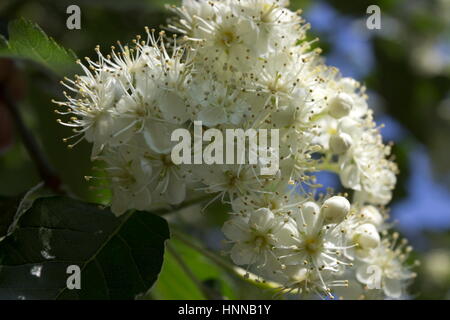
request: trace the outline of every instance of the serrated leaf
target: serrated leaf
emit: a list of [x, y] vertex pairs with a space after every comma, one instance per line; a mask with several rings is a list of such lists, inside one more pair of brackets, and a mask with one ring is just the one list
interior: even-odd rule
[[76, 55], [72, 50], [63, 48], [52, 38], [46, 35], [44, 31], [36, 24], [28, 20], [21, 18], [10, 22], [8, 28], [9, 40], [0, 39], [0, 57], [7, 57], [31, 60], [47, 67], [60, 76], [68, 75], [76, 70]]
[[[169, 232], [167, 222], [159, 216], [144, 212], [136, 212], [117, 219], [108, 209], [64, 197], [53, 197], [37, 199], [33, 205], [20, 219], [16, 231], [0, 243], [0, 299], [132, 299], [148, 291], [156, 280], [162, 266], [165, 240], [169, 238]], [[81, 270], [81, 289], [67, 289], [68, 274], [66, 269], [71, 265], [78, 265]]]

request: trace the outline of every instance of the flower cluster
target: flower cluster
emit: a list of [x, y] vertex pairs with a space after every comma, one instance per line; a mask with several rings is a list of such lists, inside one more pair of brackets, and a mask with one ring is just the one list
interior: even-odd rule
[[[185, 200], [187, 192], [194, 189], [213, 194], [214, 198], [231, 204], [232, 214], [222, 229], [230, 246], [231, 259], [262, 278], [278, 282], [282, 293], [315, 294], [322, 296], [357, 295], [397, 298], [405, 297], [406, 284], [415, 276], [406, 261], [411, 248], [395, 234], [389, 234], [384, 206], [389, 202], [396, 182], [396, 165], [389, 159], [390, 149], [383, 142], [368, 106], [364, 88], [355, 80], [342, 77], [337, 69], [325, 65], [307, 32], [310, 26], [296, 13], [287, 8], [288, 0], [184, 0], [182, 7], [169, 7], [178, 17], [170, 22], [167, 29], [174, 33], [173, 37], [147, 29], [146, 40], [138, 36], [129, 47], [121, 44], [105, 57], [97, 47], [98, 60], [81, 64], [85, 74], [62, 82], [70, 92], [65, 92], [66, 102], [55, 102], [64, 108], [57, 113], [70, 116], [70, 120], [60, 123], [73, 128], [77, 143], [85, 139], [93, 144], [92, 158], [103, 160], [112, 193], [112, 211], [119, 215], [130, 209], [146, 210], [158, 205], [179, 204]], [[194, 122], [200, 121], [205, 128], [212, 128], [222, 132], [227, 129], [278, 129], [279, 150], [270, 150], [279, 156], [279, 169], [275, 175], [262, 175], [259, 169], [269, 161], [261, 156], [256, 164], [174, 164], [171, 153], [175, 143], [170, 136], [178, 128], [192, 130]], [[350, 204], [347, 194], [319, 193], [314, 173], [324, 170], [338, 174], [342, 185], [354, 194]]]

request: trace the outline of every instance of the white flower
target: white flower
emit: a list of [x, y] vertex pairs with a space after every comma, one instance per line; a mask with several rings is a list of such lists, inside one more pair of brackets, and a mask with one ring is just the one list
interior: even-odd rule
[[[65, 92], [67, 102], [54, 102], [61, 106], [67, 107], [68, 111], [57, 111], [60, 115], [73, 114], [69, 122], [65, 122], [58, 120], [63, 125], [74, 128], [75, 135], [69, 138], [81, 136], [94, 144], [92, 157], [97, 156], [103, 148], [114, 136], [121, 128], [123, 124], [123, 120], [114, 116], [114, 107], [116, 102], [124, 92], [119, 83], [115, 78], [108, 77], [108, 73], [102, 69], [98, 70], [94, 75], [90, 70], [83, 66], [87, 76], [78, 77], [75, 81], [66, 79], [67, 83], [63, 83], [69, 90], [76, 93], [76, 97], [71, 97]], [[81, 139], [70, 145], [71, 147], [83, 140]]]
[[108, 153], [103, 157], [106, 163], [106, 171], [111, 182], [111, 187], [113, 195], [112, 200], [112, 210], [116, 215], [120, 215], [130, 209], [149, 210], [152, 200], [150, 187], [150, 183], [153, 173], [153, 168], [147, 165], [138, 159], [132, 159], [131, 153], [118, 151], [114, 152]]
[[259, 268], [272, 270], [280, 268], [281, 264], [274, 253], [275, 249], [280, 246], [292, 244], [290, 226], [284, 218], [275, 216], [272, 211], [266, 208], [261, 208], [251, 213], [248, 217], [237, 216], [226, 222], [222, 229], [226, 237], [230, 240], [233, 245], [231, 252], [231, 257], [234, 262], [239, 265], [253, 265]]
[[333, 117], [337, 119], [339, 119], [349, 115], [353, 107], [353, 101], [351, 96], [347, 94], [343, 93], [341, 93], [332, 98], [329, 102], [328, 107], [328, 113]]
[[370, 206], [364, 206], [361, 210], [360, 214], [362, 219], [372, 224], [377, 227], [381, 226], [384, 220], [383, 216], [377, 208], [373, 206], [369, 205]]
[[319, 273], [309, 268], [288, 266], [284, 273], [285, 279], [281, 281], [283, 285], [281, 289], [283, 293], [289, 293], [296, 294], [301, 297], [308, 297], [312, 294], [314, 294], [322, 298], [322, 299], [329, 298], [333, 299], [332, 290], [338, 287], [348, 288], [349, 280], [338, 280], [333, 272], [329, 271], [323, 271]]
[[345, 154], [350, 148], [352, 143], [352, 139], [351, 136], [345, 133], [340, 133], [342, 134], [331, 135], [329, 143], [329, 146], [332, 153], [339, 155]]
[[188, 102], [191, 109], [193, 121], [202, 121], [202, 124], [209, 127], [213, 127], [222, 124], [240, 125], [249, 114], [250, 106], [243, 95], [241, 90], [235, 87], [223, 84], [211, 78], [202, 79], [195, 79], [193, 84], [189, 87], [188, 96]]
[[264, 0], [237, 0], [233, 11], [235, 15], [239, 15], [251, 23], [252, 33], [257, 36], [254, 45], [255, 52], [265, 53], [276, 48], [281, 48], [287, 46], [293, 46], [297, 40], [301, 40], [304, 35], [301, 29], [301, 19], [296, 13], [286, 8], [286, 1]]
[[297, 211], [293, 213], [290, 222], [296, 231], [291, 234], [294, 244], [288, 247], [284, 247], [280, 256], [280, 260], [287, 266], [301, 266], [306, 267], [316, 272], [319, 279], [322, 277], [321, 272], [331, 272], [335, 274], [339, 274], [345, 266], [351, 265], [343, 255], [343, 251], [351, 247], [347, 245], [343, 226], [336, 224], [331, 225], [325, 222], [325, 218], [318, 205], [313, 202], [309, 201], [301, 205]]
[[155, 198], [158, 197], [165, 199], [165, 202], [172, 205], [179, 204], [185, 200], [186, 194], [186, 187], [188, 183], [188, 173], [183, 167], [177, 166], [172, 162], [170, 153], [164, 154], [154, 153], [150, 151], [146, 151], [143, 156], [144, 160], [151, 166], [154, 172], [149, 182], [151, 184], [152, 192]]
[[398, 299], [404, 297], [405, 293], [405, 289], [409, 281], [417, 275], [410, 270], [412, 266], [404, 266], [412, 247], [406, 246], [407, 241], [403, 240], [397, 247], [398, 234], [394, 233], [392, 242], [385, 238], [379, 246], [371, 250], [368, 256], [364, 258], [357, 268], [356, 273], [357, 280], [366, 285], [371, 289], [382, 289], [387, 296], [394, 299]]
[[202, 189], [208, 193], [216, 193], [218, 194], [217, 198], [225, 199], [226, 194], [232, 200], [237, 196], [242, 196], [252, 192], [260, 192], [264, 185], [267, 181], [263, 179], [258, 179], [257, 175], [260, 171], [255, 169], [250, 165], [211, 165], [205, 168], [198, 166], [194, 166], [192, 169], [194, 176], [203, 184], [207, 186]]
[[390, 149], [382, 144], [382, 140], [378, 130], [374, 128], [374, 124], [370, 115], [363, 123], [363, 127], [358, 128], [342, 127], [352, 137], [353, 143], [349, 151], [343, 156], [339, 160], [342, 171], [341, 178], [344, 186], [360, 191], [361, 202], [366, 202], [383, 205], [390, 201], [396, 181], [395, 174], [397, 170], [395, 164], [385, 158], [390, 153]]
[[362, 250], [372, 249], [377, 247], [380, 243], [380, 236], [376, 228], [373, 224], [367, 223], [356, 228], [353, 234], [353, 241], [357, 243]]
[[[98, 61], [87, 59], [87, 65], [80, 64], [85, 75], [64, 80], [66, 102], [56, 102], [62, 109], [57, 112], [70, 119], [58, 121], [74, 130], [72, 147], [84, 139], [92, 144], [92, 158], [104, 161], [106, 179], [112, 192], [111, 209], [117, 216], [131, 209], [145, 210], [182, 203], [193, 189], [213, 194], [213, 199], [231, 204], [233, 215], [222, 229], [231, 247], [231, 260], [253, 271], [261, 278], [279, 282], [281, 293], [296, 293], [304, 297], [314, 293], [322, 297], [334, 298], [332, 289], [348, 287], [354, 288], [347, 296], [357, 294], [369, 295], [363, 287], [372, 285], [369, 267], [381, 269], [380, 285], [386, 296], [393, 298], [404, 297], [406, 285], [414, 274], [404, 265], [408, 251], [403, 242], [397, 247], [386, 238], [383, 210], [391, 198], [396, 181], [397, 166], [389, 159], [391, 148], [385, 145], [368, 106], [364, 87], [351, 78], [343, 78], [338, 69], [326, 66], [320, 56], [320, 49], [311, 49], [315, 39], [309, 41], [306, 33], [309, 27], [298, 14], [288, 9], [288, 0], [183, 0], [181, 7], [170, 7], [179, 17], [170, 22], [169, 29], [179, 34], [167, 41], [165, 32], [146, 29], [147, 40], [137, 36], [130, 46], [119, 44], [106, 56], [96, 47]], [[245, 152], [239, 153], [247, 158], [259, 155], [253, 164], [184, 164], [171, 159], [172, 148], [177, 144], [170, 139], [175, 130], [184, 129], [195, 135], [198, 121], [203, 126], [221, 133], [228, 129], [256, 130], [259, 143], [265, 131], [275, 129], [277, 141], [268, 148], [245, 143]], [[339, 176], [342, 186], [353, 192], [353, 203], [329, 189], [323, 194], [315, 172], [330, 170]], [[274, 174], [260, 171], [275, 162]], [[198, 151], [194, 146], [186, 157], [193, 159]], [[370, 290], [370, 297], [381, 296], [381, 290]]]
[[201, 0], [197, 1], [184, 1], [182, 8], [177, 8], [173, 11], [180, 16], [179, 22], [172, 25], [173, 29], [186, 35], [194, 43], [197, 52], [202, 58], [203, 62], [212, 62], [215, 70], [219, 70], [224, 66], [230, 67], [235, 70], [252, 70], [250, 61], [276, 49], [295, 46], [297, 40], [303, 39], [306, 27], [301, 26], [302, 21], [297, 14], [283, 7], [283, 3], [277, 1], [257, 0], [241, 0], [211, 1]]

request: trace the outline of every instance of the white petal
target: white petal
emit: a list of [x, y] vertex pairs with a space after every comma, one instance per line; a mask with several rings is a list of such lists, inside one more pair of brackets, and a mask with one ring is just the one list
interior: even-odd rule
[[398, 299], [401, 297], [402, 293], [402, 285], [401, 280], [395, 279], [385, 278], [383, 285], [383, 287], [385, 294], [389, 297], [394, 299]]
[[143, 210], [148, 210], [151, 204], [152, 200], [150, 191], [146, 188], [140, 192], [136, 194], [131, 195], [131, 197], [133, 204], [133, 208], [135, 209], [145, 211]]
[[204, 125], [209, 126], [215, 126], [219, 124], [222, 124], [227, 122], [227, 115], [224, 109], [225, 108], [218, 106], [220, 107], [207, 107], [202, 110], [198, 115], [198, 119], [203, 122]]
[[168, 187], [166, 191], [166, 197], [169, 203], [174, 205], [179, 204], [184, 201], [184, 200], [186, 196], [186, 185], [184, 181], [179, 179], [172, 173], [171, 173], [169, 178], [169, 182]]
[[340, 175], [343, 186], [355, 190], [361, 190], [360, 177], [360, 173], [356, 165], [349, 165], [345, 167], [344, 168]]
[[225, 222], [222, 228], [222, 231], [227, 238], [233, 241], [245, 241], [249, 239], [250, 237], [249, 228], [248, 230], [248, 225], [244, 220], [243, 218], [238, 217], [232, 219]]
[[274, 217], [272, 211], [266, 208], [261, 208], [256, 211], [252, 213], [250, 217], [249, 224], [250, 226], [259, 230], [263, 230], [271, 226], [271, 222], [273, 221]]
[[162, 95], [160, 99], [159, 98], [160, 108], [163, 113], [166, 120], [175, 123], [184, 123], [188, 119], [188, 115], [185, 103], [178, 94], [169, 91]]
[[230, 254], [231, 258], [235, 264], [240, 265], [245, 265], [254, 262], [253, 258], [254, 256], [254, 252], [252, 247], [246, 244], [236, 243], [233, 247]]
[[373, 273], [369, 273], [368, 271], [369, 265], [364, 264], [364, 265], [359, 266], [356, 270], [356, 277], [358, 281], [364, 284], [369, 284], [373, 276]]
[[287, 223], [283, 223], [282, 227], [277, 229], [277, 230], [274, 234], [275, 237], [277, 241], [277, 245], [286, 246], [290, 246], [296, 244], [296, 242], [293, 238], [294, 235], [294, 237], [298, 237], [298, 229], [294, 222], [289, 222]]
[[123, 214], [129, 209], [130, 209], [129, 204], [129, 198], [126, 194], [125, 192], [124, 192], [113, 190], [113, 195], [111, 205], [111, 211], [117, 216], [119, 216]]
[[148, 123], [145, 131], [144, 132], [144, 137], [146, 142], [151, 149], [155, 152], [162, 154], [166, 154], [171, 152], [172, 147], [173, 143], [170, 140], [171, 135], [174, 128], [166, 124], [154, 121], [155, 122]]

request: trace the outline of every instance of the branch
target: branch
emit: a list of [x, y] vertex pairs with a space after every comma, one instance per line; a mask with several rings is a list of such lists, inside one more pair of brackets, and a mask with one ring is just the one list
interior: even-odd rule
[[178, 253], [172, 246], [169, 242], [168, 244], [167, 242], [166, 247], [169, 252], [180, 266], [185, 273], [190, 279], [199, 289], [206, 298], [210, 300], [223, 300], [218, 293], [204, 285], [201, 280], [197, 278], [197, 277], [189, 267], [184, 261], [183, 259]]
[[167, 215], [175, 213], [183, 209], [196, 205], [198, 205], [212, 199], [213, 198], [210, 194], [206, 194], [197, 198], [190, 199], [185, 201], [178, 205], [173, 205], [168, 208], [162, 208], [152, 212], [157, 215]]
[[61, 180], [54, 170], [51, 166], [47, 158], [42, 151], [32, 133], [27, 127], [16, 104], [10, 96], [5, 85], [0, 83], [0, 102], [3, 102], [6, 107], [9, 111], [19, 132], [25, 147], [31, 159], [34, 163], [45, 185], [53, 191], [58, 193], [62, 193], [61, 184]]
[[184, 235], [173, 228], [171, 228], [171, 233], [173, 237], [179, 240], [184, 243], [184, 244], [201, 253], [211, 261], [224, 270], [230, 273], [239, 279], [243, 280], [260, 288], [265, 289], [283, 292], [282, 285], [278, 283], [272, 281], [268, 281], [240, 267], [233, 265], [215, 253], [200, 246], [190, 240]]

